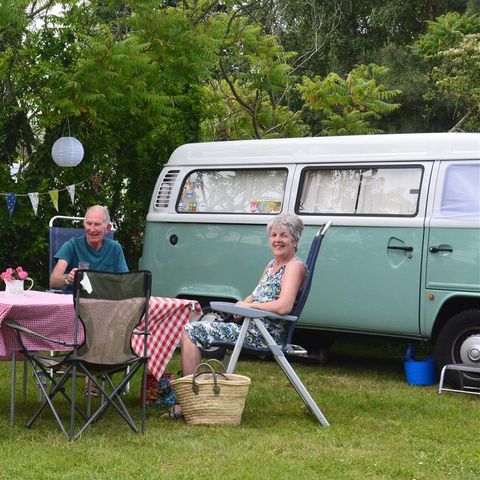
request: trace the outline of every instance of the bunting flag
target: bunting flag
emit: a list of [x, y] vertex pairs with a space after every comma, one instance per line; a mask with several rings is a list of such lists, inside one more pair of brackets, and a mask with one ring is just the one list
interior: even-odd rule
[[32, 192], [28, 194], [36, 217], [38, 211], [39, 201], [39, 193], [37, 192]]
[[98, 174], [94, 174], [91, 178], [93, 189], [96, 191], [94, 192], [98, 192], [99, 188], [99, 178]]
[[75, 203], [75, 186], [73, 183], [72, 185], [68, 185], [66, 188], [70, 196], [71, 202], [73, 206]]
[[51, 198], [53, 204], [58, 213], [59, 210], [58, 205], [58, 200], [59, 194], [58, 189], [55, 189], [48, 192]]
[[16, 198], [16, 194], [14, 193], [7, 193], [7, 205], [9, 216], [11, 217], [15, 206]]
[[16, 205], [16, 201], [18, 197], [29, 197], [35, 215], [37, 215], [40, 203], [40, 197], [43, 195], [49, 195], [56, 211], [59, 212], [59, 192], [63, 191], [67, 191], [72, 205], [75, 203], [76, 187], [84, 185], [89, 185], [90, 181], [92, 188], [97, 193], [101, 187], [100, 186], [101, 176], [98, 174], [94, 174], [91, 178], [83, 180], [75, 184], [69, 185], [60, 189], [56, 189], [45, 192], [13, 193], [15, 192], [0, 192], [0, 196], [5, 196], [6, 198], [9, 216], [11, 217]]

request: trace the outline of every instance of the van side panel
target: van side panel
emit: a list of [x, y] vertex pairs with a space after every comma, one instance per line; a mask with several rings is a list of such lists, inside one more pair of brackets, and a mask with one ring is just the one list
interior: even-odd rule
[[153, 273], [152, 294], [167, 297], [189, 296], [211, 298], [219, 297], [234, 300], [242, 299], [251, 293], [271, 255], [266, 238], [266, 230], [264, 225], [218, 224], [147, 222], [143, 255], [140, 261], [140, 268], [150, 269]]
[[[423, 236], [423, 228], [369, 227], [363, 226], [335, 227], [335, 222], [325, 239], [318, 259], [311, 293], [299, 324], [315, 328], [320, 327], [335, 330], [358, 331], [375, 333], [419, 335], [419, 271], [421, 267]], [[411, 247], [411, 252], [387, 248], [390, 246]]]
[[[407, 228], [337, 227], [333, 226], [324, 241], [318, 259], [312, 289], [300, 324], [312, 328], [326, 328], [377, 333], [419, 335], [418, 295], [423, 233], [423, 228]], [[171, 297], [184, 296], [214, 298], [241, 299], [251, 293], [271, 256], [264, 225], [147, 222], [144, 255], [141, 260], [141, 268], [149, 268], [154, 272], [152, 294]], [[312, 239], [319, 227], [306, 225], [299, 247], [298, 257], [305, 259]], [[412, 257], [400, 250], [388, 250], [389, 245], [407, 245], [413, 248]], [[173, 245], [170, 240], [176, 237], [177, 242]], [[360, 307], [358, 298], [365, 299]]]
[[[427, 267], [426, 284], [426, 289], [443, 289], [460, 292], [480, 292], [480, 230], [476, 228], [430, 228], [429, 235], [429, 247]], [[440, 251], [432, 251], [432, 249], [439, 249]]]

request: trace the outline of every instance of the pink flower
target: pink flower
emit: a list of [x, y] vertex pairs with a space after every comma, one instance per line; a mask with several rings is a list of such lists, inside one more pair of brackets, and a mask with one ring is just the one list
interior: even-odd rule
[[15, 280], [23, 280], [27, 278], [28, 276], [28, 272], [27, 272], [20, 266], [19, 266], [14, 270], [13, 268], [9, 267], [3, 272], [0, 274], [0, 278], [4, 280], [5, 282], [9, 282]]

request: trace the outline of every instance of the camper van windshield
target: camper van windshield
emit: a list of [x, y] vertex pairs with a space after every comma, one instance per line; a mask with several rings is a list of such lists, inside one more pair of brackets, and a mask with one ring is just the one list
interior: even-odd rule
[[186, 178], [177, 205], [177, 213], [216, 213], [265, 214], [280, 213], [284, 198], [287, 175], [287, 169], [236, 169], [234, 170], [198, 170], [191, 172]]
[[423, 169], [419, 166], [410, 167], [360, 168], [356, 169], [346, 168], [330, 168], [306, 169], [303, 173], [303, 185], [297, 211], [303, 214], [383, 215], [412, 216], [416, 214]]

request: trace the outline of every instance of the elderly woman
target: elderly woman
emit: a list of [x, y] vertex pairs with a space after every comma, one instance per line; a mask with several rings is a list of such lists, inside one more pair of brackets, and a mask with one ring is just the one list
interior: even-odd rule
[[[296, 255], [297, 247], [303, 228], [303, 221], [295, 215], [283, 214], [273, 218], [267, 226], [270, 247], [274, 257], [267, 265], [254, 291], [242, 301], [236, 302], [239, 306], [268, 311], [282, 315], [289, 314], [293, 307], [299, 290], [303, 284], [306, 276], [306, 268], [304, 264]], [[235, 342], [238, 337], [241, 326], [235, 323], [198, 321], [186, 324], [182, 336], [182, 369], [184, 376], [193, 373], [201, 358], [201, 349], [208, 349], [214, 341]], [[276, 342], [280, 344], [285, 343], [286, 329], [284, 324], [265, 320], [264, 324]], [[263, 347], [267, 346], [253, 323], [247, 333], [244, 345], [256, 347]]]

